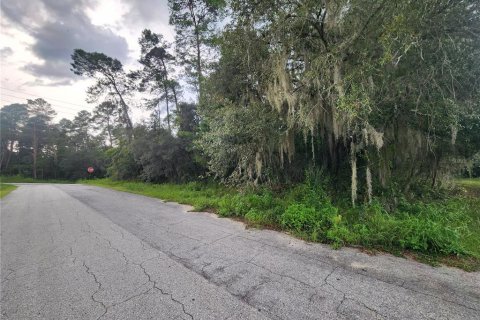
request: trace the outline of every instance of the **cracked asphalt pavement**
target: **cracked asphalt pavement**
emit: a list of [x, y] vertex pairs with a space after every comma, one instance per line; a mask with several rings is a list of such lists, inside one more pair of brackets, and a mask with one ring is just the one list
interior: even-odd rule
[[463, 319], [480, 319], [480, 273], [469, 273], [449, 267], [433, 267], [385, 254], [371, 256], [354, 249], [333, 250], [325, 245], [307, 243], [276, 231], [248, 229], [241, 223], [206, 213], [188, 212], [188, 207], [141, 196], [84, 185], [23, 184], [1, 201], [1, 319]]

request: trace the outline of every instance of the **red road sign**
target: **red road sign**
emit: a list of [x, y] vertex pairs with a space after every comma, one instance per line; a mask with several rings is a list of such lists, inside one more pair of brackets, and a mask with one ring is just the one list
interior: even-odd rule
[[87, 171], [89, 172], [87, 173], [91, 173], [90, 174], [94, 172], [94, 168], [92, 167], [88, 167]]

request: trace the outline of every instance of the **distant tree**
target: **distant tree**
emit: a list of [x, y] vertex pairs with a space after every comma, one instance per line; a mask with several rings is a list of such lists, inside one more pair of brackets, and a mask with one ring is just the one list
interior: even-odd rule
[[183, 147], [187, 151], [190, 158], [191, 166], [197, 177], [204, 175], [206, 172], [207, 165], [204, 151], [199, 147], [198, 142], [200, 131], [200, 118], [197, 110], [198, 104], [182, 102], [178, 106], [177, 110], [175, 112], [175, 126], [177, 130], [177, 136]]
[[50, 138], [48, 142], [43, 148], [44, 152], [43, 161], [43, 169], [45, 176], [50, 177], [68, 179], [76, 179], [85, 178], [89, 175], [86, 170], [90, 165], [95, 168], [95, 176], [100, 177], [105, 175], [107, 159], [104, 151], [102, 138], [93, 134], [93, 125], [90, 113], [82, 109], [73, 120], [61, 119], [56, 125], [52, 125], [49, 134]]
[[144, 29], [139, 40], [141, 51], [141, 56], [139, 61], [142, 65], [143, 69], [135, 74], [140, 78], [140, 88], [156, 95], [155, 98], [149, 101], [148, 105], [153, 108], [157, 107], [161, 101], [165, 101], [167, 112], [167, 123], [169, 131], [171, 131], [171, 118], [170, 113], [171, 109], [171, 105], [177, 106], [177, 93], [179, 86], [178, 82], [172, 78], [173, 68], [175, 61], [175, 57], [168, 52], [170, 45], [164, 40], [162, 35], [154, 33], [147, 29]]
[[35, 180], [37, 177], [37, 162], [41, 151], [43, 147], [48, 141], [51, 121], [56, 114], [55, 110], [43, 99], [39, 98], [34, 100], [27, 100], [28, 112], [30, 117], [29, 118], [24, 129], [24, 134], [26, 134], [26, 146], [31, 150], [32, 162], [32, 175]]
[[104, 136], [95, 134], [93, 118], [89, 111], [81, 110], [72, 120], [62, 119], [57, 123], [52, 122], [55, 112], [49, 104], [43, 99], [27, 100], [27, 104], [17, 104], [6, 106], [0, 110], [1, 158], [1, 174], [16, 174], [31, 175], [35, 178], [54, 178], [73, 179], [84, 178], [88, 175], [86, 169], [90, 166], [95, 166], [95, 176], [102, 177], [106, 172], [106, 167], [109, 160], [104, 147]]
[[174, 136], [167, 129], [150, 130], [146, 127], [142, 126], [137, 126], [136, 133], [135, 144], [132, 145], [132, 150], [135, 161], [141, 169], [139, 177], [145, 181], [156, 182], [183, 182], [194, 178], [197, 173], [197, 167], [192, 158], [192, 153], [187, 150], [183, 140]]
[[[132, 151], [130, 145], [121, 144], [120, 146], [112, 148], [106, 151], [106, 155], [110, 160], [110, 164], [107, 170], [107, 173], [109, 177], [115, 180], [126, 180], [135, 179], [139, 176], [141, 169], [140, 165], [136, 162]], [[137, 140], [137, 136], [135, 139]]]
[[105, 101], [100, 104], [94, 108], [93, 113], [92, 120], [97, 129], [100, 129], [102, 133], [108, 137], [109, 146], [113, 146], [114, 142], [114, 135], [113, 133], [117, 120], [118, 122], [119, 114], [117, 107], [113, 102], [109, 101]]
[[207, 61], [211, 60], [212, 55], [209, 49], [213, 46], [214, 27], [225, 4], [224, 0], [169, 0], [170, 16], [170, 23], [175, 27], [176, 35], [176, 46], [178, 57], [181, 63], [185, 68], [186, 72], [191, 84], [195, 87], [201, 99], [203, 92], [203, 81], [206, 69], [208, 65]]
[[14, 149], [20, 137], [22, 128], [25, 124], [28, 117], [28, 112], [27, 105], [23, 104], [12, 104], [3, 107], [0, 111], [0, 136], [1, 140], [0, 169], [3, 173], [8, 169], [12, 156], [14, 153]]
[[188, 103], [182, 102], [178, 106], [175, 112], [176, 117], [175, 120], [175, 124], [177, 128], [180, 135], [188, 133], [193, 134], [196, 132], [199, 124], [199, 120], [198, 115], [196, 110], [198, 105], [192, 103]]
[[76, 115], [71, 124], [72, 132], [72, 137], [74, 142], [77, 149], [81, 149], [85, 150], [90, 147], [90, 141], [91, 137], [89, 132], [92, 128], [92, 117], [91, 113], [85, 110], [82, 110]]
[[100, 96], [107, 95], [111, 99], [118, 102], [121, 108], [121, 118], [127, 130], [127, 138], [131, 141], [133, 134], [133, 125], [129, 113], [129, 107], [124, 98], [129, 94], [132, 89], [121, 62], [102, 53], [94, 52], [87, 52], [81, 49], [76, 49], [72, 55], [72, 70], [75, 74], [83, 76], [84, 75], [93, 78], [97, 80], [96, 84], [90, 87], [87, 92], [90, 101], [97, 101]]

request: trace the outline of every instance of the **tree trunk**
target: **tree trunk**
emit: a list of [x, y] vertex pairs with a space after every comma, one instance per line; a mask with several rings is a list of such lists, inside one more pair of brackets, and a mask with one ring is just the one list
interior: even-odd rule
[[174, 99], [175, 107], [177, 110], [178, 106], [177, 94], [176, 91], [175, 86], [172, 86], [173, 95]]
[[6, 153], [8, 152], [8, 148], [4, 148], [2, 143], [2, 149], [0, 155], [0, 170], [3, 170], [4, 166], [3, 168], [3, 164], [4, 160], [3, 162]]
[[33, 169], [33, 178], [36, 179], [37, 179], [37, 154], [38, 144], [37, 139], [38, 141], [36, 129], [36, 124], [34, 121], [33, 134], [33, 138], [32, 145], [33, 149], [32, 152], [33, 162], [33, 166], [32, 171]]
[[122, 113], [123, 113], [122, 117], [125, 123], [127, 131], [127, 137], [129, 142], [132, 140], [133, 136], [133, 125], [128, 113], [128, 106], [124, 100], [122, 95], [118, 89], [114, 81], [112, 81], [113, 87], [118, 96], [120, 100], [120, 104], [122, 108]]
[[165, 98], [166, 103], [167, 115], [167, 123], [169, 132], [171, 133], [170, 117], [169, 102], [168, 87], [166, 83], [164, 83], [164, 87], [166, 99]]
[[[165, 63], [163, 59], [161, 59], [161, 62], [164, 69], [165, 75], [164, 88], [166, 99], [167, 115], [167, 119], [168, 129], [171, 134], [170, 116], [169, 105], [169, 100], [170, 98], [168, 92], [168, 86], [167, 84], [169, 80], [168, 76], [168, 72]], [[171, 88], [173, 92], [175, 107], [178, 108], [176, 92], [174, 85]]]
[[203, 74], [202, 76], [201, 57], [201, 51], [200, 34], [198, 24], [198, 20], [197, 22], [196, 16], [193, 10], [193, 1], [191, 0], [189, 1], [189, 5], [190, 15], [191, 15], [194, 27], [195, 38], [196, 46], [196, 52], [197, 58], [195, 64], [196, 62], [197, 77], [198, 85], [199, 97], [199, 101], [201, 100], [202, 96], [202, 82]]
[[110, 121], [107, 121], [107, 131], [109, 139], [109, 142], [111, 147], [113, 146], [113, 142]]
[[438, 168], [440, 160], [440, 157], [436, 158], [435, 156], [433, 165], [432, 182], [431, 187], [434, 188], [436, 184], [438, 175]]
[[8, 154], [6, 160], [4, 169], [5, 171], [8, 167], [11, 159], [12, 152], [13, 154], [13, 148], [14, 142], [12, 139], [10, 142], [10, 149], [8, 150]]
[[197, 57], [197, 62], [196, 60], [197, 68], [198, 79], [199, 97], [199, 102], [200, 100], [203, 92], [202, 87], [202, 79], [203, 79], [201, 63], [200, 41], [199, 36], [198, 27], [196, 27], [196, 33], [195, 31], [196, 37]]
[[131, 141], [133, 137], [133, 125], [128, 113], [128, 107], [123, 99], [121, 95], [120, 96], [121, 103], [122, 107], [122, 110], [124, 121], [126, 125], [127, 129], [127, 136], [129, 141]]

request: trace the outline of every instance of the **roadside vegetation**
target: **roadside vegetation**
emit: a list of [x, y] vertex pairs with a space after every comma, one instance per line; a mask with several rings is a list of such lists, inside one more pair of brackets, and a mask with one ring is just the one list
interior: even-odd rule
[[400, 197], [395, 199], [396, 203], [393, 208], [387, 209], [394, 203], [377, 199], [371, 203], [352, 208], [347, 199], [343, 201], [333, 201], [331, 196], [326, 192], [325, 184], [319, 174], [309, 173], [305, 182], [279, 192], [273, 192], [270, 188], [237, 190], [214, 184], [195, 182], [184, 184], [155, 184], [140, 182], [114, 181], [107, 179], [90, 180], [81, 182], [123, 191], [145, 195], [169, 201], [192, 205], [195, 211], [208, 211], [216, 213], [221, 216], [241, 219], [250, 226], [283, 230], [308, 241], [329, 243], [336, 248], [343, 246], [358, 246], [365, 249], [385, 251], [400, 255], [411, 256], [419, 260], [433, 264], [442, 263], [462, 268], [469, 271], [480, 270], [480, 198], [457, 195], [438, 194], [427, 199], [413, 201]]
[[51, 179], [35, 179], [31, 177], [27, 177], [20, 175], [3, 175], [1, 176], [0, 177], [0, 183], [75, 183], [75, 180], [71, 180]]
[[16, 186], [8, 184], [0, 183], [0, 199], [4, 197], [17, 188]]
[[[128, 69], [115, 57], [82, 48], [72, 50], [71, 71], [91, 84], [86, 93], [88, 102], [95, 103], [92, 112], [81, 110], [74, 118], [56, 121], [54, 108], [46, 100], [38, 98], [4, 106], [0, 111], [0, 170], [2, 175], [22, 175], [36, 180], [106, 178], [87, 182], [193, 205], [198, 210], [212, 210], [223, 216], [241, 219], [251, 225], [284, 230], [307, 240], [330, 243], [336, 247], [347, 245], [406, 254], [411, 251], [420, 259], [459, 265], [466, 269], [479, 269], [478, 180], [461, 180], [458, 191], [451, 183], [452, 178], [480, 177], [480, 6], [480, 1], [423, 0], [419, 1], [351, 0], [347, 1], [169, 0], [170, 23], [175, 31], [175, 42], [169, 43], [159, 31], [146, 29], [138, 35], [138, 64]], [[134, 108], [140, 113], [147, 111], [151, 114], [135, 124], [131, 117]], [[87, 173], [87, 167], [94, 167], [94, 173]]]
[[459, 186], [463, 188], [464, 193], [468, 195], [480, 197], [480, 178], [468, 178], [470, 179], [464, 178], [466, 179], [458, 179], [456, 182]]

